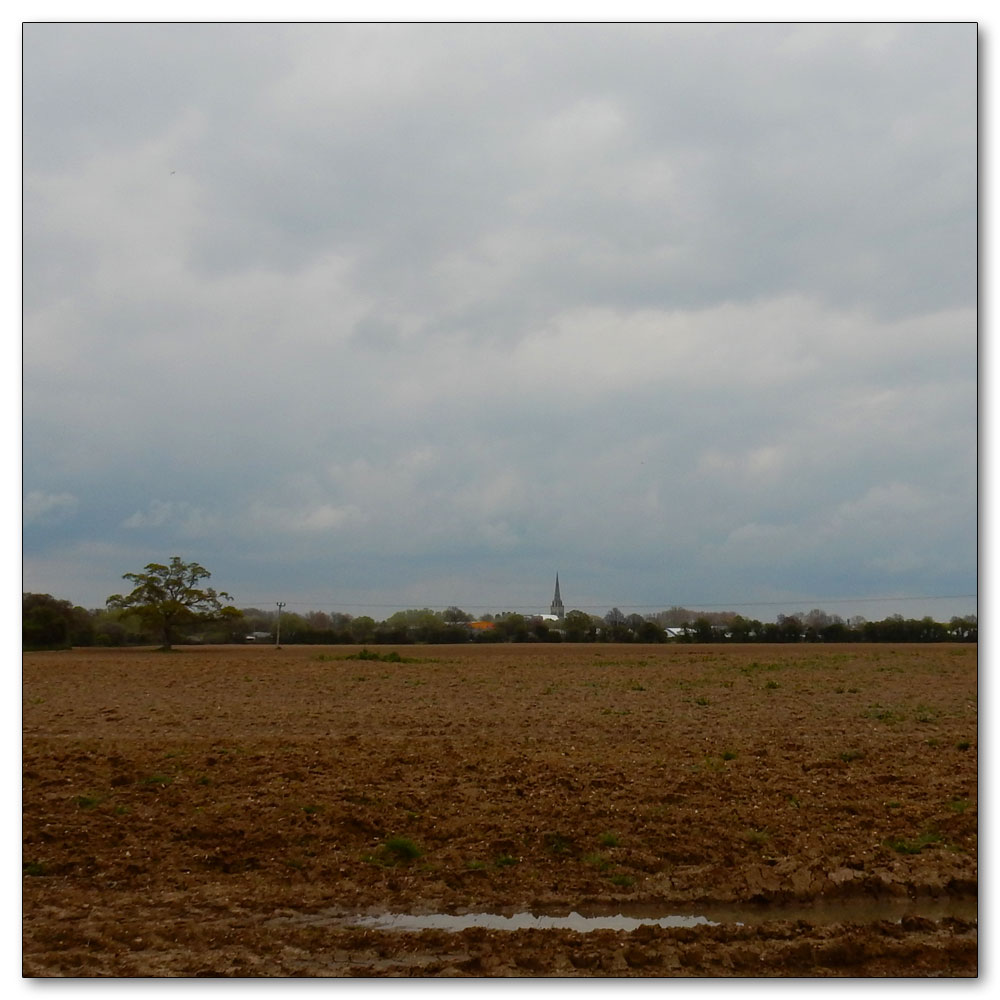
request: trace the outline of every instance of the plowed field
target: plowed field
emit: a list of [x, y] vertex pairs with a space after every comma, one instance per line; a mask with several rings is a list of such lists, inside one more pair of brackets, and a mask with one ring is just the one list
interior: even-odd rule
[[[555, 645], [395, 646], [404, 663], [346, 659], [357, 647], [199, 647], [166, 654], [147, 650], [80, 650], [25, 655], [23, 662], [23, 969], [27, 976], [969, 976], [977, 975], [977, 653], [972, 645], [629, 646]], [[620, 930], [521, 929], [399, 930], [360, 926], [359, 917], [384, 913], [728, 913], [719, 923]], [[910, 900], [908, 915], [892, 918], [885, 904]]]

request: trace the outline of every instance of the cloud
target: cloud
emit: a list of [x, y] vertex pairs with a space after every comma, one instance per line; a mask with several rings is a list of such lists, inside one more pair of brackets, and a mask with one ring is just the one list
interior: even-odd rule
[[122, 522], [122, 527], [128, 529], [167, 529], [181, 538], [197, 538], [219, 532], [221, 520], [218, 515], [208, 513], [185, 501], [163, 501], [153, 499], [145, 511], [136, 511]]
[[[25, 531], [28, 561], [66, 551], [67, 579], [84, 580], [85, 541], [104, 543], [131, 568], [178, 552], [232, 576], [230, 591], [280, 573], [312, 595], [335, 578], [367, 597], [419, 593], [422, 581], [489, 581], [505, 599], [555, 567], [611, 603], [762, 592], [869, 592], [883, 585], [974, 588], [976, 558], [976, 34], [974, 25], [37, 25], [25, 29], [24, 432], [26, 518], [47, 517], [47, 531]], [[916, 498], [925, 506], [894, 520], [891, 510]]]
[[40, 491], [29, 491], [23, 499], [22, 512], [23, 518], [26, 524], [45, 523], [53, 523], [71, 518], [76, 512], [78, 507], [78, 499], [71, 493], [50, 494]]

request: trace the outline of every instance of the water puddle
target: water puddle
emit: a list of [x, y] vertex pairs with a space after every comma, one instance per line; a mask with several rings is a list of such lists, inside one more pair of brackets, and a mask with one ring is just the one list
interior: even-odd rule
[[602, 930], [631, 931], [642, 926], [673, 928], [703, 925], [735, 924], [753, 926], [776, 920], [804, 921], [814, 925], [841, 923], [871, 923], [883, 920], [899, 922], [908, 917], [938, 920], [951, 916], [974, 922], [978, 916], [978, 903], [975, 897], [889, 900], [825, 900], [794, 904], [726, 904], [701, 907], [693, 913], [666, 913], [662, 904], [649, 903], [583, 907], [570, 911], [525, 911], [446, 913], [391, 913], [349, 914], [337, 909], [274, 918], [272, 922], [290, 922], [408, 932], [427, 930], [460, 931], [471, 928], [512, 931], [523, 929], [560, 929], [582, 932]]
[[390, 913], [354, 919], [352, 925], [382, 930], [415, 931], [431, 929], [455, 932], [475, 927], [507, 931], [525, 929], [561, 929], [584, 932], [606, 929], [629, 931], [645, 925], [665, 927], [686, 927], [716, 923], [703, 916], [670, 915], [661, 917], [639, 918], [620, 914], [601, 916], [586, 916], [574, 911], [562, 916], [520, 912], [508, 915], [490, 913], [442, 914], [410, 914]]

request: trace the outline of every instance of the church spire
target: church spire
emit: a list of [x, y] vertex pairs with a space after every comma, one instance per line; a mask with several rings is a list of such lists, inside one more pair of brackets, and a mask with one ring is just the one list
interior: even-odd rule
[[565, 609], [560, 594], [559, 577], [557, 572], [556, 576], [554, 597], [551, 606], [550, 613], [560, 619], [565, 618]]

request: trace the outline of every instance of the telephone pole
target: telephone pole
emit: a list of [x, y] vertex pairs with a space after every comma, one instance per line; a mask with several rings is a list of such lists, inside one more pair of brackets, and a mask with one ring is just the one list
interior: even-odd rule
[[280, 649], [280, 636], [281, 614], [281, 609], [285, 606], [285, 602], [279, 601], [275, 603], [278, 609], [277, 614], [276, 637], [276, 648]]

